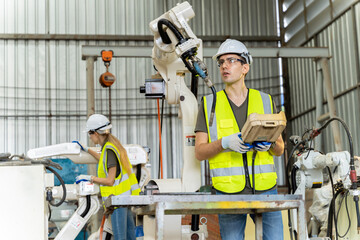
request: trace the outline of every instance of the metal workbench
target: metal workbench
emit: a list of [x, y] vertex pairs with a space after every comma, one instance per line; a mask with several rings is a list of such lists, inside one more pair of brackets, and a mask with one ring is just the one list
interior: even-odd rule
[[156, 219], [156, 239], [162, 240], [164, 231], [164, 215], [167, 214], [217, 214], [221, 213], [226, 214], [238, 214], [240, 213], [255, 214], [255, 220], [256, 240], [262, 239], [262, 217], [261, 212], [278, 211], [290, 209], [297, 209], [298, 231], [298, 240], [306, 239], [305, 216], [305, 204], [301, 195], [221, 195], [178, 193], [172, 193], [170, 194], [151, 195], [129, 196], [110, 196], [105, 203], [106, 207], [117, 206], [135, 206], [135, 213], [138, 215], [155, 215]]

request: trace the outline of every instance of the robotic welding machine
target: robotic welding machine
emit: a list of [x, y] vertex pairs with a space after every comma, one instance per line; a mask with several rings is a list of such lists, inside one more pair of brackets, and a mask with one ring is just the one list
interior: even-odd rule
[[183, 168], [181, 180], [182, 181], [180, 191], [187, 192], [193, 192], [199, 189], [201, 184], [200, 173], [200, 164], [195, 157], [195, 139], [194, 128], [198, 111], [198, 103], [196, 97], [196, 92], [197, 84], [192, 81], [192, 91], [186, 85], [184, 79], [186, 72], [190, 72], [194, 78], [200, 76], [216, 96], [216, 91], [208, 75], [207, 69], [202, 60], [202, 40], [197, 38], [188, 24], [188, 21], [196, 15], [188, 2], [183, 2], [164, 14], [158, 18], [150, 22], [149, 26], [154, 35], [154, 46], [152, 52], [152, 57], [154, 66], [161, 78], [151, 79], [146, 79], [145, 86], [140, 89], [147, 98], [161, 98], [165, 97], [169, 104], [179, 104], [179, 117], [182, 121], [182, 132]]
[[[356, 175], [352, 138], [349, 129], [343, 120], [339, 118], [332, 118], [318, 129], [309, 129], [301, 136], [293, 136], [289, 139], [294, 145], [287, 167], [287, 171], [289, 178], [289, 193], [297, 194], [301, 194], [305, 201], [306, 189], [314, 189], [313, 202], [309, 210], [311, 215], [308, 227], [308, 239], [320, 240], [337, 239], [360, 239], [358, 231], [360, 226], [359, 201], [359, 182]], [[325, 154], [313, 148], [312, 144], [315, 138], [334, 120], [339, 121], [343, 126], [346, 131], [349, 142], [350, 151], [333, 152]], [[296, 209], [292, 209], [289, 220], [289, 228], [291, 236], [297, 232], [297, 221], [294, 217], [296, 214]], [[328, 183], [325, 184], [326, 178]]]
[[[150, 22], [149, 26], [154, 36], [154, 46], [152, 50], [152, 56], [154, 67], [157, 72], [157, 76], [145, 80], [145, 86], [141, 87], [140, 91], [145, 94], [146, 98], [165, 98], [169, 104], [179, 104], [179, 110], [178, 115], [182, 123], [182, 168], [181, 179], [153, 179], [147, 187], [159, 193], [182, 192], [193, 192], [198, 191], [201, 185], [201, 172], [200, 163], [195, 157], [195, 138], [194, 129], [196, 122], [198, 110], [198, 103], [196, 98], [198, 77], [202, 78], [211, 90], [216, 99], [216, 90], [209, 77], [207, 68], [202, 59], [202, 40], [197, 38], [191, 29], [188, 23], [195, 15], [191, 5], [187, 2], [183, 2], [162, 15], [158, 18]], [[181, 222], [181, 215], [173, 215], [171, 216], [165, 216], [164, 239], [181, 239]], [[152, 239], [156, 236], [153, 230], [155, 227], [154, 219], [148, 216], [144, 216], [144, 234], [146, 239]], [[192, 73], [191, 91], [185, 84], [185, 73]], [[212, 122], [215, 109], [215, 101], [213, 103], [211, 121]], [[149, 195], [152, 191], [147, 191]]]

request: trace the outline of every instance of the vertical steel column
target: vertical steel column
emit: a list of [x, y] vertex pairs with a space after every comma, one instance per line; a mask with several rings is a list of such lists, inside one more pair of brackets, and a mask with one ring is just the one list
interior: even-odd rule
[[[326, 58], [321, 58], [320, 62], [321, 64], [324, 81], [326, 90], [326, 94], [327, 98], [330, 117], [331, 118], [336, 117], [336, 111], [333, 93], [328, 64], [328, 59]], [[342, 150], [342, 146], [341, 142], [340, 133], [338, 122], [333, 121], [331, 124], [332, 130], [335, 146], [336, 151], [340, 151]]]
[[[94, 61], [97, 59], [93, 57], [87, 57], [86, 60], [86, 68], [87, 88], [87, 119], [91, 115], [95, 113], [95, 106], [94, 87]], [[89, 165], [88, 172], [90, 174], [96, 174], [96, 166]], [[95, 146], [93, 142], [89, 139], [89, 143], [88, 146], [93, 147]]]
[[[322, 123], [320, 117], [323, 113], [323, 94], [324, 96], [323, 90], [323, 86], [324, 86], [322, 78], [322, 73], [321, 68], [319, 64], [316, 65], [318, 66], [317, 73], [316, 92], [316, 112], [317, 122], [316, 126], [317, 128], [321, 127]], [[320, 134], [315, 140], [315, 149], [320, 150], [321, 150], [322, 144], [322, 137]]]
[[[94, 86], [94, 63], [97, 59], [93, 57], [87, 57], [86, 60], [86, 69], [87, 91], [87, 119], [91, 115], [95, 113], [95, 107]], [[100, 213], [96, 213], [91, 219], [91, 232], [94, 232], [98, 230], [100, 226], [99, 223], [98, 218], [98, 214]], [[88, 164], [88, 174], [91, 175], [95, 175], [95, 177], [97, 173], [96, 164]], [[89, 147], [93, 147], [95, 146], [93, 142], [89, 139], [88, 140], [88, 145]]]
[[95, 110], [94, 91], [94, 61], [97, 59], [93, 57], [87, 57], [86, 60], [86, 69], [87, 89], [87, 117], [88, 117], [93, 114], [94, 114]]

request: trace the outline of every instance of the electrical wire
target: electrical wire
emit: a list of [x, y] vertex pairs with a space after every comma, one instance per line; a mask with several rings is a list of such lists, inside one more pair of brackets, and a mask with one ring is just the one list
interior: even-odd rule
[[336, 191], [335, 195], [331, 201], [329, 209], [328, 220], [327, 233], [327, 237], [331, 237], [332, 235], [332, 225], [333, 223], [332, 221], [334, 218], [336, 234], [336, 239], [338, 239], [337, 222], [337, 218], [335, 206], [338, 195], [344, 192], [344, 189], [342, 188], [337, 191]]
[[[299, 141], [293, 148], [291, 152], [290, 153], [288, 162], [286, 168], [286, 173], [288, 181], [290, 183], [291, 171], [291, 169], [290, 169], [294, 162], [291, 160], [295, 159], [293, 157], [294, 152], [298, 149], [301, 144], [305, 144], [305, 141]], [[289, 184], [288, 188], [288, 192], [291, 193], [291, 188], [290, 184]]]
[[172, 42], [165, 30], [163, 29], [163, 25], [165, 25], [173, 32], [175, 36], [178, 40], [180, 42], [184, 40], [184, 38], [183, 36], [173, 23], [166, 19], [160, 19], [157, 24], [158, 30], [159, 33], [164, 44], [171, 44]]
[[[337, 214], [337, 218], [338, 220], [338, 216], [340, 212], [343, 200], [345, 199], [345, 203], [346, 211], [348, 219], [348, 223], [349, 223], [348, 227], [346, 231], [343, 235], [341, 235], [338, 233], [337, 233], [338, 235], [338, 237], [343, 238], [347, 235], [350, 229], [351, 225], [351, 221], [349, 211], [348, 209], [347, 198], [349, 194], [349, 191], [348, 191], [344, 194], [346, 195], [342, 197], [339, 207]], [[336, 225], [335, 227], [337, 227]], [[338, 229], [337, 231], [338, 232]]]
[[86, 195], [86, 207], [84, 211], [80, 216], [83, 218], [87, 215], [90, 209], [91, 205], [91, 197], [90, 195]]
[[[326, 128], [332, 121], [336, 121], [335, 120], [340, 122], [344, 128], [346, 132], [349, 141], [350, 153], [351, 158], [350, 161], [350, 165], [354, 165], [354, 159], [353, 144], [352, 137], [348, 127], [345, 122], [341, 119], [337, 117], [334, 117], [327, 121], [323, 126], [316, 130], [320, 134], [322, 130]], [[313, 136], [312, 138], [316, 137], [317, 136]]]
[[99, 239], [102, 240], [103, 238], [103, 234], [104, 226], [106, 218], [106, 217], [105, 213], [102, 218], [102, 219], [100, 227], [100, 234]]
[[158, 174], [160, 175], [159, 178], [162, 179], [163, 179], [163, 169], [162, 152], [162, 143], [161, 132], [162, 134], [161, 127], [161, 122], [160, 112], [159, 99], [157, 99], [158, 114], [158, 118], [159, 134], [159, 170]]
[[329, 206], [332, 208], [332, 213], [334, 214], [334, 218], [335, 226], [336, 236], [338, 236], [337, 225], [337, 216], [335, 214], [336, 209], [335, 208], [335, 204], [336, 198], [335, 196], [337, 196], [335, 193], [333, 180], [331, 171], [329, 167], [327, 165], [326, 169], [327, 168], [329, 175], [332, 191], [332, 194], [333, 198], [331, 199], [334, 199], [335, 198], [334, 202]]
[[52, 214], [51, 209], [49, 204], [48, 206], [49, 216], [48, 217], [48, 221], [50, 221]]
[[332, 195], [334, 198], [335, 194], [334, 185], [331, 171], [329, 167], [328, 166], [326, 167], [328, 172], [331, 185], [332, 189]]
[[60, 201], [57, 203], [56, 204], [51, 202], [50, 200], [49, 203], [49, 204], [55, 207], [58, 207], [59, 206], [65, 201], [66, 197], [66, 187], [64, 182], [60, 175], [54, 170], [53, 169], [49, 167], [44, 167], [51, 172], [57, 177], [60, 182], [63, 189], [63, 195]]

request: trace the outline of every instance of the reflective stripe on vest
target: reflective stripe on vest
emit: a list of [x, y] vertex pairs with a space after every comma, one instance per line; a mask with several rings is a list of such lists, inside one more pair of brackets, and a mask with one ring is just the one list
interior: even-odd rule
[[[221, 168], [211, 169], [211, 176], [216, 177], [226, 176], [245, 175], [245, 171], [244, 167], [233, 167], [231, 168]], [[265, 165], [256, 165], [254, 166], [255, 170], [255, 173], [269, 173], [274, 172], [273, 165], [271, 164], [267, 164]], [[249, 174], [252, 174], [252, 167], [249, 167]]]
[[[209, 159], [210, 170], [214, 187], [221, 191], [231, 193], [242, 191], [244, 189], [246, 181], [245, 176], [245, 172], [242, 154], [226, 149], [214, 157]], [[208, 123], [210, 116], [210, 110], [212, 105], [213, 95], [204, 96], [204, 109], [209, 138], [209, 142], [212, 142], [240, 131], [228, 99], [224, 91], [217, 92], [217, 100], [213, 125], [210, 127]], [[257, 152], [254, 159], [255, 183], [255, 189], [260, 191], [272, 188], [276, 183], [277, 178], [272, 155], [267, 152]], [[267, 94], [253, 89], [249, 89], [248, 104], [248, 110], [247, 115], [252, 113], [269, 114], [273, 112], [271, 96]], [[251, 186], [252, 184], [252, 161], [253, 151], [247, 152], [247, 163]]]
[[122, 166], [120, 160], [120, 154], [116, 146], [109, 142], [107, 142], [103, 147], [99, 162], [98, 169], [98, 178], [105, 178], [108, 176], [107, 159], [107, 151], [108, 149], [112, 150], [115, 154], [119, 163], [120, 169], [120, 174], [116, 177], [113, 185], [111, 186], [100, 185], [100, 189], [103, 201], [105, 201], [108, 196], [113, 194], [114, 195], [139, 195], [140, 189], [138, 184], [134, 173], [128, 174]]

